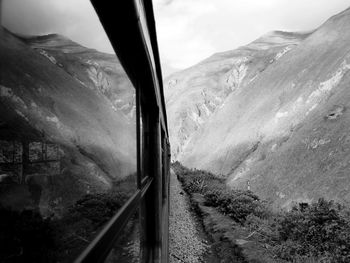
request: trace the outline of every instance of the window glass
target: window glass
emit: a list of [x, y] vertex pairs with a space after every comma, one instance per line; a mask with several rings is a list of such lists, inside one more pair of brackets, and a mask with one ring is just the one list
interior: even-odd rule
[[[71, 262], [82, 252], [111, 217], [120, 209], [136, 190], [136, 111], [135, 90], [110, 45], [90, 1], [48, 0], [3, 0], [2, 23], [0, 30], [0, 220], [1, 246], [6, 248], [0, 254], [0, 263], [10, 259], [14, 262]], [[137, 228], [135, 216], [127, 228], [134, 234]], [[119, 254], [117, 246], [114, 250], [115, 255]], [[126, 240], [123, 246], [129, 246]]]
[[112, 263], [116, 262], [121, 263], [136, 263], [140, 262], [140, 235], [139, 220], [138, 213], [135, 213], [124, 228], [117, 241], [110, 252], [105, 261], [105, 263]]
[[147, 162], [147, 153], [147, 141], [146, 143], [147, 137], [146, 139], [145, 132], [146, 128], [144, 123], [143, 116], [142, 108], [143, 107], [139, 106], [140, 114], [140, 120], [139, 118], [140, 126], [140, 147], [139, 145], [140, 151], [140, 162], [141, 176], [142, 178], [147, 176], [146, 172], [147, 170], [147, 166], [146, 168]]

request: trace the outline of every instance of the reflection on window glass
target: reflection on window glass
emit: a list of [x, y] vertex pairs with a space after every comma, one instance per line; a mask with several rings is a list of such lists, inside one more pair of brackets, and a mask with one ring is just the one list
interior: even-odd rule
[[140, 152], [141, 156], [140, 157], [140, 161], [141, 177], [143, 177], [147, 176], [146, 172], [147, 170], [147, 166], [146, 168], [147, 163], [146, 159], [147, 153], [146, 155], [147, 150], [146, 147], [146, 142], [147, 138], [145, 138], [144, 133], [145, 128], [142, 116], [142, 109], [141, 107], [139, 108], [140, 112], [140, 120], [139, 118], [140, 126]]
[[[125, 203], [136, 192], [136, 113], [135, 90], [115, 55], [100, 52], [99, 48], [106, 37], [100, 25], [93, 25], [99, 21], [89, 1], [80, 1], [81, 5], [75, 5], [67, 0], [48, 1], [28, 0], [3, 0], [3, 24], [0, 28], [0, 231], [0, 262], [72, 262], [92, 240], [107, 222]], [[82, 37], [84, 29], [71, 22], [83, 19], [87, 14], [91, 16], [88, 21], [92, 36]], [[127, 229], [136, 235], [136, 219], [132, 218]], [[129, 248], [129, 241], [125, 240], [124, 247], [115, 247], [114, 256], [119, 255], [118, 248], [122, 251]], [[58, 22], [62, 21], [62, 28]]]
[[140, 262], [140, 238], [139, 219], [136, 213], [128, 222], [124, 228], [117, 241], [110, 252], [105, 261], [105, 263], [116, 263], [114, 262], [123, 263], [136, 263]]

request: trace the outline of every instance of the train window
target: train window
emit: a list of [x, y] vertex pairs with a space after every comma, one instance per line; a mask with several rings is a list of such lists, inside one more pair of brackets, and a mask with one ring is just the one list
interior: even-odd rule
[[123, 229], [119, 236], [117, 240], [113, 245], [111, 250], [106, 258], [104, 262], [107, 263], [112, 263], [116, 262], [121, 263], [139, 263], [140, 261], [140, 229], [138, 214], [139, 213], [135, 213], [130, 219]]
[[[2, 8], [2, 25], [0, 29], [0, 211], [1, 245], [7, 245], [0, 254], [0, 262], [72, 262], [83, 252], [106, 225], [133, 197], [140, 186], [137, 182], [137, 124], [138, 120], [136, 94], [135, 89], [116, 55], [99, 50], [100, 42], [108, 39], [105, 34], [100, 23], [90, 1], [79, 1], [79, 6], [68, 1], [4, 0]], [[138, 262], [140, 248], [139, 219], [137, 214], [127, 219], [123, 232], [115, 243], [105, 262]], [[82, 33], [90, 34], [88, 25], [95, 35], [82, 38]]]

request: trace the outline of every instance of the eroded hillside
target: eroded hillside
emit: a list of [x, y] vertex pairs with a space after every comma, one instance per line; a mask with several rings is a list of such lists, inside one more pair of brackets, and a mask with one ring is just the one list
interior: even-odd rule
[[[134, 90], [115, 55], [105, 54], [82, 46], [60, 35], [51, 35], [36, 37], [17, 36], [0, 27], [0, 113], [0, 139], [3, 145], [11, 145], [1, 148], [2, 161], [1, 181], [15, 182], [15, 198], [11, 197], [11, 190], [2, 191], [2, 201], [15, 208], [33, 206], [31, 201], [19, 204], [20, 196], [29, 196], [26, 200], [31, 199], [26, 185], [35, 185], [35, 189], [40, 188], [41, 195], [37, 201], [43, 215], [59, 211], [85, 194], [105, 191], [111, 188], [113, 183], [136, 171], [136, 140]], [[47, 153], [40, 152], [48, 142], [59, 149], [59, 171], [53, 174], [40, 168], [29, 167], [31, 171], [30, 175], [24, 174], [11, 164], [3, 164], [11, 155], [19, 154], [19, 162], [23, 161], [24, 141], [29, 142], [29, 155], [37, 150], [38, 161], [47, 157]]]
[[350, 33], [350, 8], [328, 20], [315, 31], [304, 33], [272, 32], [247, 45], [232, 51], [216, 54], [191, 68], [172, 75], [167, 80], [166, 97], [168, 109], [170, 132], [174, 158], [181, 161], [187, 166], [205, 169], [225, 176], [229, 185], [236, 188], [250, 189], [279, 206], [289, 206], [293, 201], [308, 202], [322, 197], [344, 201], [350, 200], [349, 189], [349, 158], [350, 142], [348, 135], [350, 117], [347, 110], [349, 106]]

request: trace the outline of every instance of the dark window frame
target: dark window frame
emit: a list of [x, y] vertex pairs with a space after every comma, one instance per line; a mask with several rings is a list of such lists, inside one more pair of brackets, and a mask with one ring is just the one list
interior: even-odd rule
[[77, 259], [75, 262], [104, 262], [127, 222], [138, 211], [139, 217], [141, 250], [140, 254], [140, 262], [168, 262], [168, 246], [169, 180], [170, 148], [168, 137], [167, 125], [160, 64], [156, 36], [152, 2], [140, 0], [118, 1], [119, 8], [114, 10], [113, 3], [99, 0], [92, 0], [92, 3], [121, 62], [136, 90], [137, 168], [137, 189], [135, 193], [111, 219]]

